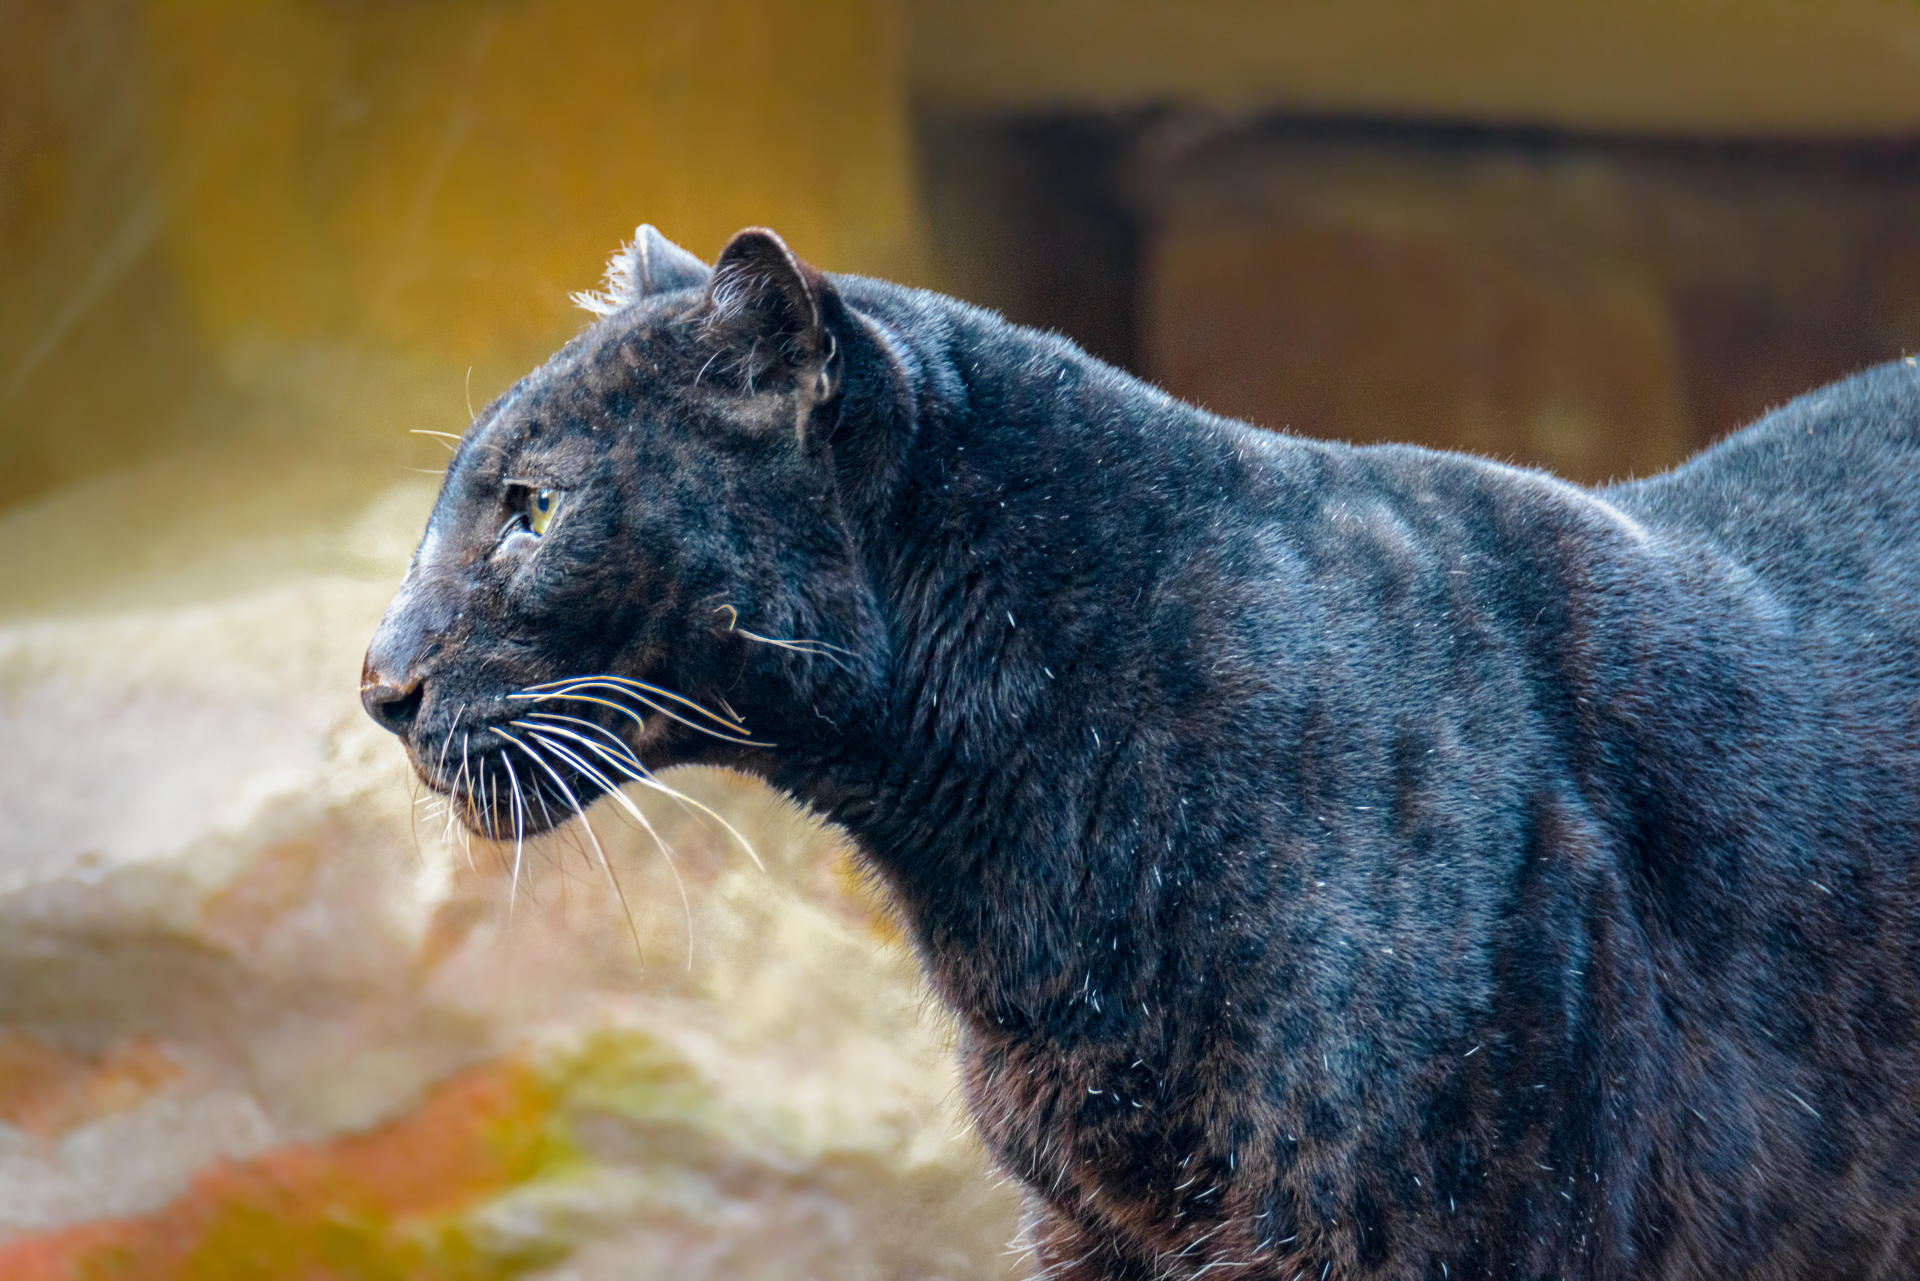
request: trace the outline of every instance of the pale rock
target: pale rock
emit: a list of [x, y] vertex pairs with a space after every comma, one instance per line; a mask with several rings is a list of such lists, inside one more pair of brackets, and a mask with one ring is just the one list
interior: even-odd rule
[[[950, 1036], [904, 947], [852, 888], [841, 839], [747, 780], [690, 770], [667, 780], [725, 815], [754, 851], [667, 796], [635, 794], [665, 849], [605, 801], [592, 812], [593, 840], [578, 826], [518, 850], [452, 834], [391, 740], [362, 715], [356, 692], [361, 652], [422, 527], [432, 488], [410, 479], [313, 467], [250, 474], [236, 495], [233, 469], [173, 460], [68, 491], [0, 517], [0, 537], [30, 540], [40, 554], [0, 575], [0, 1025], [91, 1064], [131, 1038], [150, 1038], [179, 1070], [132, 1098], [101, 1090], [94, 1114], [59, 1135], [32, 1134], [0, 1120], [0, 1238], [162, 1208], [214, 1162], [332, 1138], [409, 1114], [429, 1088], [463, 1067], [520, 1053], [550, 1074], [560, 1110], [549, 1123], [570, 1158], [471, 1212], [460, 1231], [506, 1275], [552, 1264], [552, 1277], [815, 1275], [1001, 1276], [1013, 1270], [1014, 1198], [993, 1181], [958, 1109]], [[657, 1097], [621, 1076], [634, 1045], [678, 1086]], [[619, 880], [630, 918], [609, 886], [602, 855]]]

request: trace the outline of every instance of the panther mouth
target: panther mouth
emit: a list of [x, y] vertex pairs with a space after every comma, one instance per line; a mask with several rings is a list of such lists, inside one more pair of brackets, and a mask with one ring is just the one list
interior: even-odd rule
[[520, 841], [564, 825], [606, 795], [626, 809], [636, 809], [622, 790], [628, 785], [679, 795], [655, 777], [642, 752], [676, 727], [739, 746], [766, 746], [750, 736], [738, 715], [723, 715], [664, 687], [628, 677], [599, 674], [545, 682], [503, 696], [504, 710], [466, 724], [458, 714], [430, 757], [411, 743], [408, 750], [420, 779], [445, 801], [450, 818], [484, 839]]
[[433, 752], [409, 751], [418, 778], [445, 804], [447, 816], [474, 835], [493, 841], [521, 841], [564, 825], [604, 796], [648, 774], [631, 745], [616, 731], [594, 719], [561, 712], [526, 712], [510, 704], [507, 717], [454, 723]]

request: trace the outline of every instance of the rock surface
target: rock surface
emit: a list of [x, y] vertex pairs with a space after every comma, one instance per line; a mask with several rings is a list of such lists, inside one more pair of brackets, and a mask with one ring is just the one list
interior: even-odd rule
[[624, 910], [580, 827], [516, 850], [452, 836], [392, 742], [359, 712], [355, 681], [361, 651], [422, 524], [430, 486], [316, 467], [249, 471], [244, 500], [230, 496], [236, 471], [176, 461], [68, 491], [0, 517], [0, 534], [47, 551], [0, 586], [0, 1276], [39, 1277], [1000, 1277], [1017, 1271], [1015, 1198], [991, 1180], [957, 1106], [948, 1030], [835, 835], [745, 780], [689, 771], [670, 780], [729, 817], [765, 867], [709, 820], [665, 797], [635, 797], [664, 839], [659, 847], [603, 803], [590, 818], [626, 901]]

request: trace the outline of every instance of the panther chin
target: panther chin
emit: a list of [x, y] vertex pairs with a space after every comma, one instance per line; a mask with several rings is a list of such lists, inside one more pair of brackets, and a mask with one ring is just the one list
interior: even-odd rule
[[448, 800], [449, 812], [471, 832], [491, 840], [526, 839], [563, 827], [602, 798], [636, 782], [659, 789], [654, 772], [683, 762], [685, 752], [677, 752], [651, 724], [636, 726], [630, 735], [569, 710], [544, 711], [521, 708], [508, 719], [480, 721], [448, 730], [430, 757], [410, 742], [407, 750], [418, 776], [429, 789]]

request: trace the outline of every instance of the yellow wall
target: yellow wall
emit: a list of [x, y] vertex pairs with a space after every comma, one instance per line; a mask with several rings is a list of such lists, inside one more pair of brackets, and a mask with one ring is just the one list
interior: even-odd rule
[[375, 452], [391, 447], [407, 396], [448, 415], [420, 425], [457, 428], [467, 369], [478, 402], [539, 359], [579, 324], [565, 296], [593, 283], [609, 251], [645, 219], [704, 256], [741, 225], [769, 223], [821, 266], [924, 279], [909, 134], [909, 102], [985, 110], [1157, 102], [1689, 133], [1910, 133], [1920, 129], [1920, 6], [1908, 0], [1581, 0], [807, 0], [91, 0], [83, 6], [0, 0], [0, 507], [151, 454], [239, 439], [345, 438], [384, 422]]
[[[313, 430], [314, 404], [337, 390], [289, 383], [424, 381], [457, 409], [467, 366], [478, 401], [541, 358], [582, 323], [567, 294], [596, 283], [607, 255], [644, 220], [706, 257], [742, 225], [771, 224], [821, 267], [915, 277], [921, 250], [911, 182], [902, 19], [894, 0], [701, 0], [413, 0], [114, 0], [69, 7], [0, 0], [0, 302], [0, 505], [175, 445]], [[352, 374], [355, 360], [385, 372]]]
[[911, 271], [913, 250], [899, 22], [887, 0], [834, 0], [797, 6], [750, 0], [639, 4], [626, 0], [430, 0], [402, 5], [291, 0], [157, 0], [150, 12], [167, 171], [180, 193], [170, 242], [200, 321], [215, 338], [258, 327], [291, 336], [363, 336], [456, 357], [539, 354], [579, 323], [565, 296], [595, 279], [610, 250], [644, 219], [707, 257], [743, 224], [770, 223], [822, 266]]
[[1428, 117], [1681, 134], [1901, 133], [1920, 128], [1920, 6], [1909, 0], [910, 0], [914, 80], [921, 95], [946, 103], [999, 107], [1067, 103], [1201, 102], [1229, 107]]

